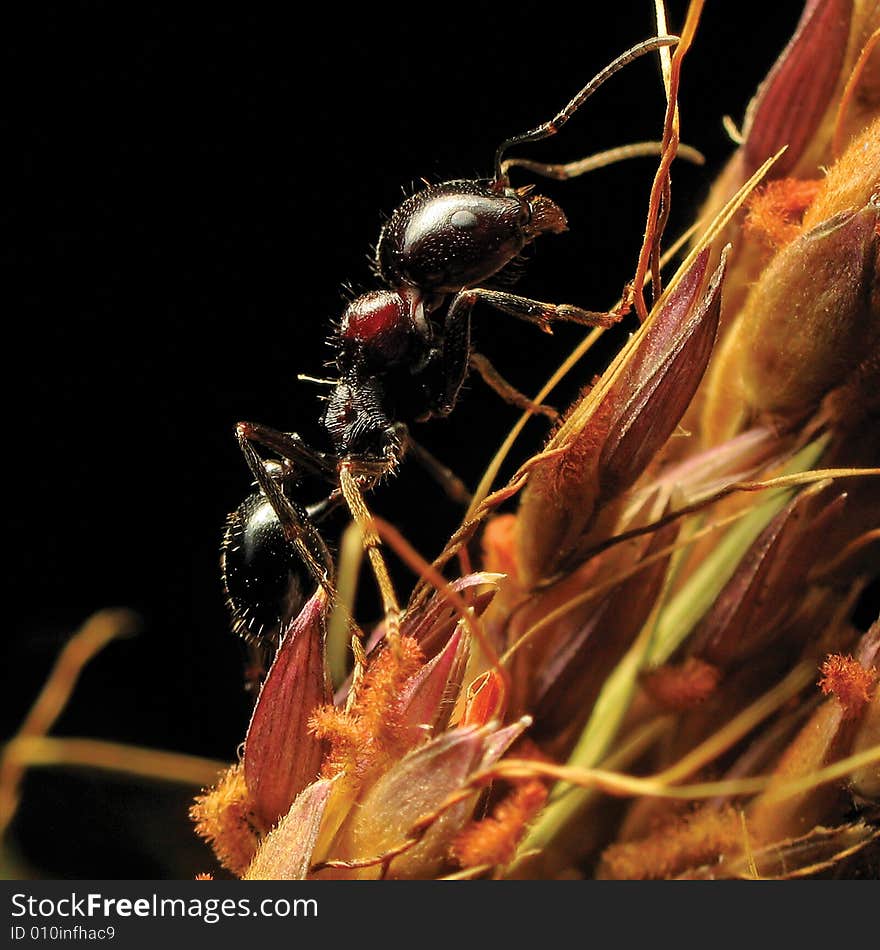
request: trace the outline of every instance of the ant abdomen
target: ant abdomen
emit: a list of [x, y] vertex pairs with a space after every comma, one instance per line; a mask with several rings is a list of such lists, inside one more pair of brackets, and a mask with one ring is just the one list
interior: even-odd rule
[[300, 611], [305, 601], [315, 586], [315, 582], [295, 548], [286, 537], [269, 500], [260, 492], [249, 496], [227, 518], [221, 549], [221, 567], [224, 589], [232, 617], [233, 630], [251, 642], [277, 644], [283, 632]]
[[[391, 286], [408, 285], [429, 293], [448, 294], [485, 282], [512, 261], [537, 234], [549, 230], [565, 230], [565, 216], [549, 199], [542, 198], [538, 215], [523, 191], [519, 191], [490, 182], [459, 180], [430, 186], [406, 199], [393, 213], [381, 232], [377, 249], [377, 265], [382, 278]], [[549, 206], [555, 209], [556, 215], [549, 214]]]

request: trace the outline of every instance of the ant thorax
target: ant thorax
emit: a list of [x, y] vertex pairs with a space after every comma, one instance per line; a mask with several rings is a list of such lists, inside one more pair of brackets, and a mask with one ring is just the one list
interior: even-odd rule
[[363, 294], [351, 302], [343, 313], [338, 332], [336, 365], [341, 374], [363, 371], [383, 373], [403, 362], [417, 361], [431, 341], [432, 330], [425, 316], [422, 295], [413, 290], [404, 289], [400, 291], [378, 290]]
[[379, 237], [376, 267], [390, 288], [362, 294], [347, 306], [334, 339], [339, 380], [329, 398], [322, 422], [339, 458], [367, 460], [398, 457], [393, 425], [448, 414], [454, 406], [470, 353], [469, 312], [472, 302], [445, 299], [498, 275], [538, 234], [565, 230], [565, 214], [549, 199], [495, 183], [461, 180], [431, 186], [407, 198], [394, 212]]

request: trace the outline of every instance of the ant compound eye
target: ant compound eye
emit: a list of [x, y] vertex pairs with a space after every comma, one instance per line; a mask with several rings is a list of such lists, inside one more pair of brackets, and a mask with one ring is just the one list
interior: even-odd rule
[[411, 196], [394, 212], [380, 235], [378, 250], [378, 265], [382, 277], [393, 286], [408, 285], [432, 293], [446, 294], [479, 284], [499, 271], [514, 258], [531, 238], [523, 226], [531, 212], [523, 197], [512, 191], [501, 193], [478, 181], [453, 181], [428, 188]]
[[465, 230], [472, 230], [478, 226], [479, 220], [474, 212], [464, 209], [454, 212], [450, 218], [450, 223], [453, 227]]
[[232, 615], [232, 625], [235, 632], [250, 641], [275, 645], [286, 628], [299, 613], [314, 584], [305, 566], [287, 539], [271, 505], [264, 495], [257, 493], [250, 496], [228, 517], [221, 546], [221, 570], [226, 599]]

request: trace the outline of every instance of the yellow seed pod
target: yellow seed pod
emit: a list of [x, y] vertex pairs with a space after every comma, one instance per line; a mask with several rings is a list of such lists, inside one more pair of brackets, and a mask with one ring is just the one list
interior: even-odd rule
[[880, 341], [880, 315], [872, 311], [871, 292], [876, 279], [878, 206], [871, 202], [858, 212], [837, 214], [784, 248], [772, 261], [749, 296], [735, 332], [743, 397], [752, 415], [781, 417], [792, 421], [812, 411], [828, 391], [846, 382], [848, 377]]
[[700, 427], [704, 444], [715, 444], [738, 433], [757, 418], [771, 418], [785, 426], [812, 412], [829, 391], [845, 385], [869, 363], [880, 342], [880, 281], [878, 221], [880, 214], [880, 122], [878, 118], [858, 136], [829, 172], [804, 217], [802, 234], [775, 254], [750, 289], [711, 365]]

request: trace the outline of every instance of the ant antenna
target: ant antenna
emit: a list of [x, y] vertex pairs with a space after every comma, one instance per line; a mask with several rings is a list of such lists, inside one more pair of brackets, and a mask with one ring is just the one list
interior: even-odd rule
[[495, 155], [495, 184], [501, 186], [509, 186], [509, 181], [503, 160], [505, 152], [513, 146], [542, 140], [555, 135], [571, 117], [602, 84], [623, 67], [643, 55], [663, 47], [673, 46], [680, 42], [680, 37], [671, 35], [650, 38], [634, 46], [620, 55], [592, 79], [552, 119], [529, 131], [505, 140], [499, 145]]
[[[545, 163], [519, 157], [507, 158], [502, 163], [502, 173], [507, 179], [511, 168], [516, 167], [555, 180], [564, 181], [627, 159], [662, 155], [663, 145], [662, 141], [645, 141], [612, 148], [569, 163], [559, 164]], [[705, 156], [696, 149], [680, 142], [676, 157], [700, 165], [705, 164]], [[523, 195], [523, 188], [519, 187], [517, 192]]]

